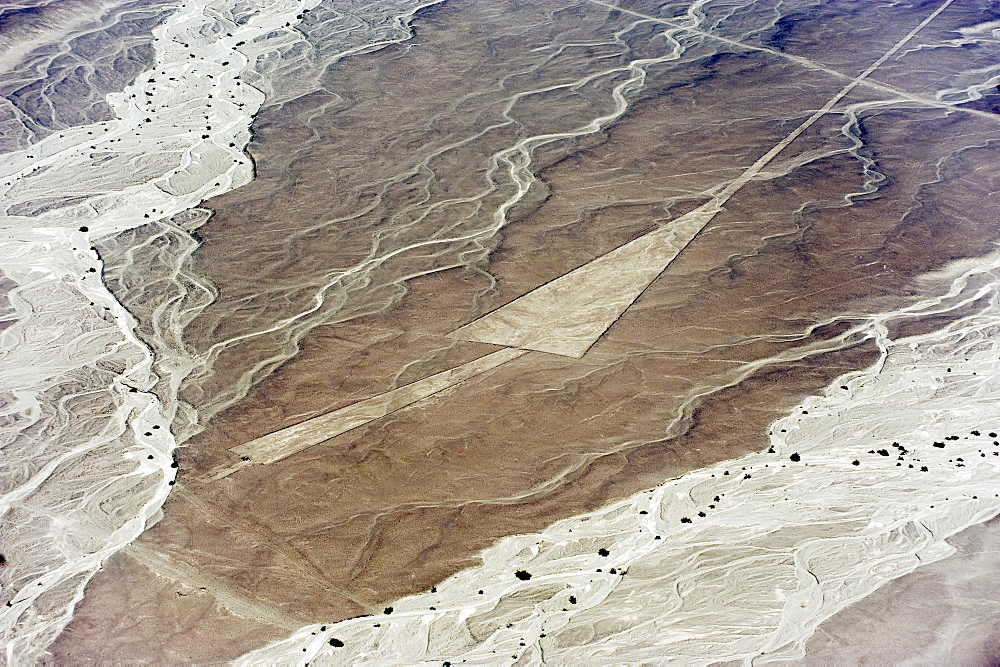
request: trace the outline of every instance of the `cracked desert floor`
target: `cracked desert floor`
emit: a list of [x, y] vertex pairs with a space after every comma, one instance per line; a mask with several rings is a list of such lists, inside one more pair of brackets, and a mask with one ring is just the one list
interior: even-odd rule
[[1000, 327], [1000, 6], [990, 0], [174, 0], [20, 0], [0, 9], [0, 150], [3, 342], [2, 634], [9, 664], [649, 665], [656, 664], [994, 664], [1000, 657], [1000, 591], [993, 580], [1000, 527]]

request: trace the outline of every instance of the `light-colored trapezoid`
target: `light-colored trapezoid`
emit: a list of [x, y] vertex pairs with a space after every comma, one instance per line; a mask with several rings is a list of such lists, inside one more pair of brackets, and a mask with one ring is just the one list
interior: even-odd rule
[[644, 235], [535, 289], [453, 332], [451, 336], [463, 340], [488, 343], [579, 358], [590, 348], [717, 213], [718, 207], [705, 205], [681, 217], [664, 227]]

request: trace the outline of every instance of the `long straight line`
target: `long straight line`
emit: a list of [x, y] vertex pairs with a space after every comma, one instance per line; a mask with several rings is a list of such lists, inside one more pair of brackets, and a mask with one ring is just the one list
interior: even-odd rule
[[[308, 619], [291, 616], [250, 596], [202, 570], [160, 551], [135, 543], [126, 546], [123, 552], [154, 574], [186, 585], [196, 589], [203, 588], [218, 602], [235, 614], [249, 618], [259, 619], [291, 631], [295, 631], [308, 623]], [[340, 595], [339, 591], [334, 593]]]
[[588, 0], [592, 3], [649, 21], [659, 23], [686, 32], [743, 49], [769, 53], [808, 68], [824, 72], [838, 78], [855, 81], [866, 87], [889, 93], [901, 99], [928, 106], [958, 111], [986, 118], [994, 122], [1000, 122], [1000, 116], [979, 110], [961, 107], [937, 100], [920, 96], [881, 82], [866, 80], [867, 76], [890, 57], [952, 2], [946, 2], [935, 11], [861, 75], [854, 77], [806, 58], [782, 52], [768, 47], [750, 44], [722, 36], [694, 27], [690, 27], [670, 20], [621, 7], [603, 0]]
[[954, 0], [947, 0], [913, 29], [880, 58], [876, 61], [857, 78], [864, 79], [901, 48], [907, 42], [949, 6], [953, 3]]
[[852, 80], [818, 110], [760, 158], [743, 173], [718, 194], [711, 204], [721, 205], [755, 176], [786, 147], [819, 119], [831, 111], [835, 105], [839, 102], [889, 58], [894, 54], [955, 0], [944, 0], [946, 1], [901, 39], [857, 77]]

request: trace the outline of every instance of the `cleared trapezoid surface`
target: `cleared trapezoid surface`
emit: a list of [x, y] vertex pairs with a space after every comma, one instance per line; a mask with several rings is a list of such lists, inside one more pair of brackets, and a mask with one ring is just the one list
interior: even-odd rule
[[579, 358], [594, 344], [720, 210], [716, 204], [710, 203], [686, 214], [664, 227], [648, 233], [537, 288], [453, 332], [451, 336], [462, 340], [494, 344]]

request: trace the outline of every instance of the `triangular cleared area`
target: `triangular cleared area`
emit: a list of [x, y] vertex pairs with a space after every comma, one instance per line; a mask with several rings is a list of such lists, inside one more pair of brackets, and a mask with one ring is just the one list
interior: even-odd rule
[[688, 213], [662, 228], [646, 234], [534, 290], [454, 331], [451, 335], [462, 340], [481, 342], [580, 358], [632, 304], [644, 290], [719, 211], [718, 206], [706, 205]]

